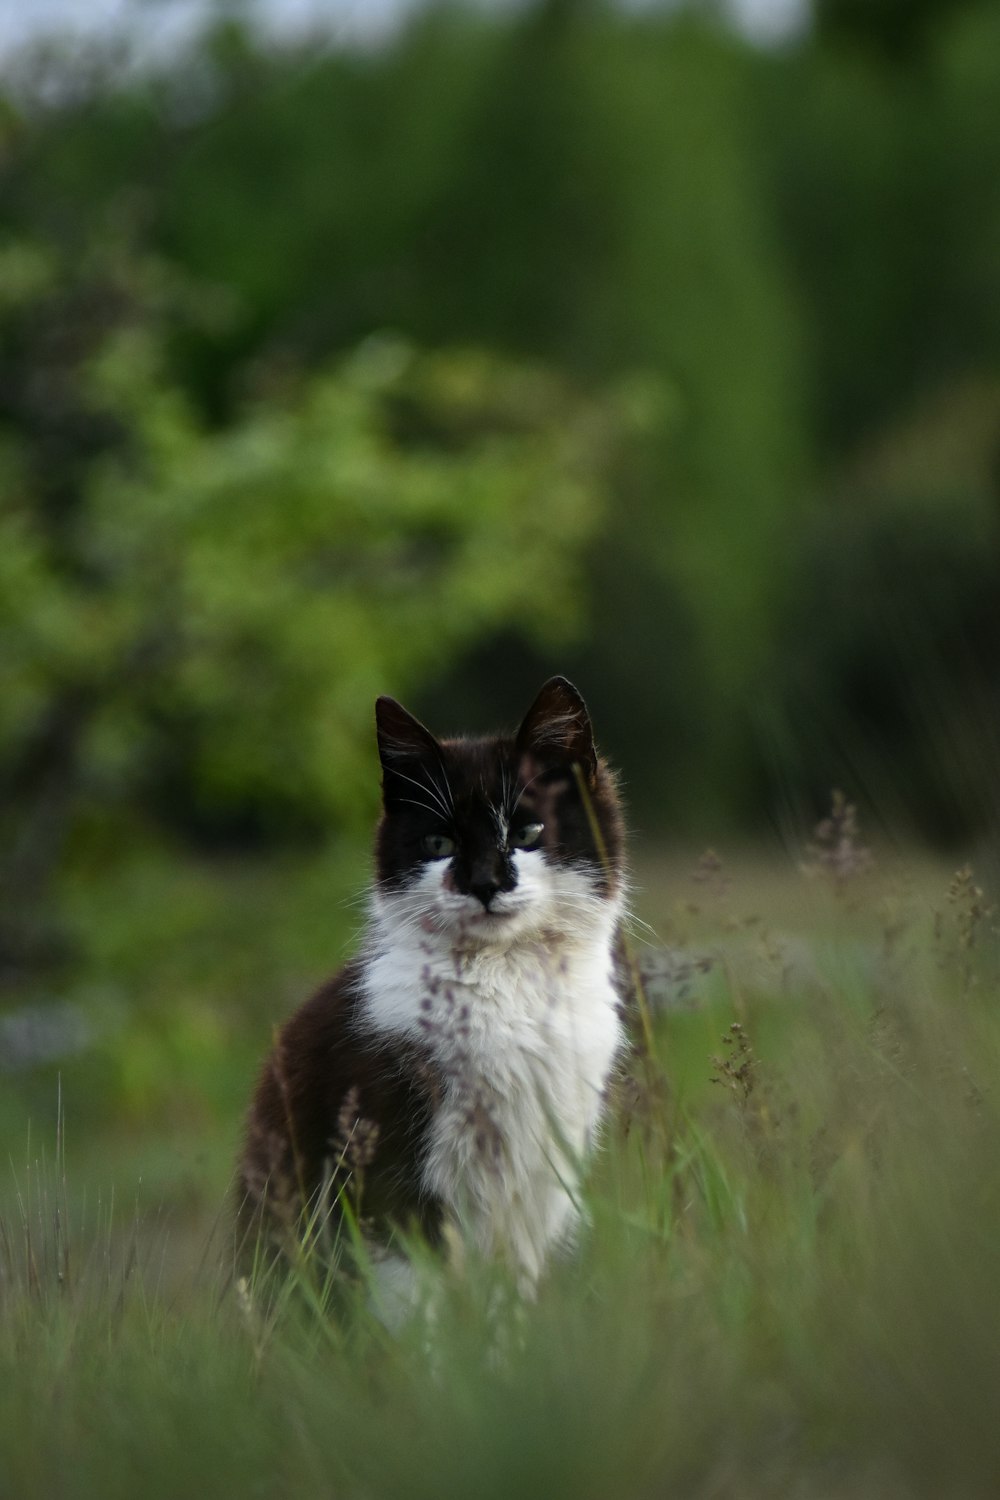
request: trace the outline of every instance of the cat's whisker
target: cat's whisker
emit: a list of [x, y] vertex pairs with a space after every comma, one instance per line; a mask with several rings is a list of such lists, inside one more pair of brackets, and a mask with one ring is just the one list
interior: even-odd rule
[[620, 921], [630, 937], [643, 944], [656, 947], [663, 947], [668, 946], [662, 937], [653, 926], [638, 916], [632, 910], [622, 909]]
[[429, 779], [437, 793], [446, 804], [449, 811], [453, 814], [455, 810], [453, 794], [446, 768], [442, 762], [440, 767], [443, 779], [443, 784], [436, 782], [434, 777], [429, 775]]
[[525, 793], [530, 789], [543, 773], [540, 770], [536, 775], [530, 778], [521, 788], [510, 810], [510, 816], [512, 817]]
[[441, 816], [440, 809], [417, 799], [407, 798], [400, 798], [399, 801], [422, 809], [426, 811], [436, 818]]
[[552, 911], [557, 914], [562, 915], [578, 913], [592, 916], [597, 908], [588, 901], [581, 899], [568, 898], [553, 894], [550, 898]]
[[406, 781], [421, 790], [429, 793], [447, 820], [453, 809], [453, 805], [446, 801], [433, 777], [429, 776], [427, 782], [420, 781], [393, 766], [388, 774]]
[[501, 790], [500, 803], [501, 809], [507, 809], [510, 799], [511, 789], [508, 768], [502, 761], [500, 767], [500, 784]]

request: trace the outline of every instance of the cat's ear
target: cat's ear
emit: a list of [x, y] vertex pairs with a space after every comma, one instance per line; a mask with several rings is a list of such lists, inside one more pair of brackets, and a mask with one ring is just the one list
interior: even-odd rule
[[589, 714], [582, 696], [568, 680], [556, 675], [546, 682], [526, 714], [517, 735], [516, 743], [520, 754], [531, 754], [546, 764], [579, 764], [589, 780], [597, 770], [597, 757]]
[[377, 738], [380, 759], [384, 770], [391, 771], [403, 760], [433, 756], [435, 760], [440, 759], [440, 749], [434, 736], [396, 700], [387, 696], [380, 696], [375, 704]]

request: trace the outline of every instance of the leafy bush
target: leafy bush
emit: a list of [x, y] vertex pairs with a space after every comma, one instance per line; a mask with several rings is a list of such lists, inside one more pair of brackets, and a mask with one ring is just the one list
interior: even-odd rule
[[67, 860], [106, 861], [131, 840], [184, 833], [201, 845], [243, 846], [339, 832], [351, 839], [370, 823], [377, 789], [369, 755], [371, 704], [379, 691], [407, 692], [467, 643], [512, 621], [525, 634], [558, 635], [571, 628], [578, 597], [579, 555], [602, 514], [601, 471], [622, 424], [612, 403], [581, 397], [547, 371], [466, 350], [422, 354], [391, 338], [371, 338], [352, 353], [306, 375], [281, 366], [259, 367], [232, 423], [214, 429], [200, 419], [170, 371], [169, 336], [210, 294], [175, 283], [155, 264], [119, 250], [94, 252], [75, 265], [37, 246], [20, 244], [7, 252], [0, 334], [6, 365], [0, 414], [0, 607], [5, 644], [0, 683], [0, 775], [6, 795], [7, 948], [39, 917], [54, 870]]

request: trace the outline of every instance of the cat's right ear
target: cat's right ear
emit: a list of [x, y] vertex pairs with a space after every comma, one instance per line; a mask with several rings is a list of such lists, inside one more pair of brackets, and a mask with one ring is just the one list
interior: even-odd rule
[[421, 723], [393, 698], [381, 695], [375, 704], [377, 737], [380, 760], [384, 771], [392, 772], [403, 761], [431, 756], [436, 760], [440, 760], [440, 748], [436, 739]]
[[515, 741], [521, 754], [532, 755], [545, 765], [578, 763], [588, 779], [592, 779], [597, 769], [597, 757], [589, 713], [580, 692], [564, 677], [554, 676], [544, 684], [521, 724]]

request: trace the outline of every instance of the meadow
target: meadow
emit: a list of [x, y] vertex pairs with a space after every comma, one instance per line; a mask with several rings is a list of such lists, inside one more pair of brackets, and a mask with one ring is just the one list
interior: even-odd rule
[[[212, 1496], [706, 1497], [888, 1500], [1000, 1495], [998, 775], [1000, 760], [1000, 9], [994, 0], [803, 0], [800, 31], [764, 46], [731, 22], [725, 0], [413, 4], [379, 42], [353, 43], [334, 0], [314, 5], [316, 28], [275, 37], [260, 5], [194, 1], [204, 20], [185, 45], [149, 47], [161, 9], [133, 0], [101, 40], [62, 24], [0, 69], [0, 1499]], [[517, 724], [536, 686], [557, 671], [580, 683], [638, 829], [632, 962], [644, 989], [613, 1121], [586, 1185], [588, 1229], [527, 1305], [468, 1255], [424, 1266], [432, 1312], [389, 1334], [364, 1283], [327, 1276], [307, 1254], [279, 1290], [233, 1276], [230, 1188], [246, 1102], [275, 1026], [353, 950], [378, 802], [371, 705], [387, 691], [441, 732]], [[833, 785], [849, 787], [865, 829], [843, 800], [810, 836]]]
[[[635, 923], [630, 947], [645, 993], [615, 1118], [587, 1187], [589, 1226], [575, 1252], [553, 1268], [533, 1304], [521, 1306], [496, 1270], [457, 1255], [446, 1271], [413, 1246], [433, 1287], [432, 1312], [388, 1333], [367, 1285], [328, 1279], [306, 1255], [277, 1292], [234, 1277], [226, 1190], [244, 1100], [269, 1029], [322, 966], [333, 899], [349, 944], [350, 911], [323, 868], [205, 882], [188, 900], [186, 938], [161, 980], [174, 999], [72, 1061], [4, 1091], [6, 1166], [0, 1203], [0, 1494], [7, 1496], [441, 1496], [935, 1497], [996, 1494], [1000, 1480], [997, 1393], [1000, 1116], [997, 915], [973, 872], [883, 850], [873, 860], [844, 805], [798, 856], [639, 857], [636, 906], [656, 932]], [[125, 957], [108, 928], [106, 963], [127, 984]], [[197, 933], [213, 932], [219, 962], [207, 964]], [[154, 899], [133, 877], [134, 901]], [[120, 931], [131, 922], [123, 891]]]

